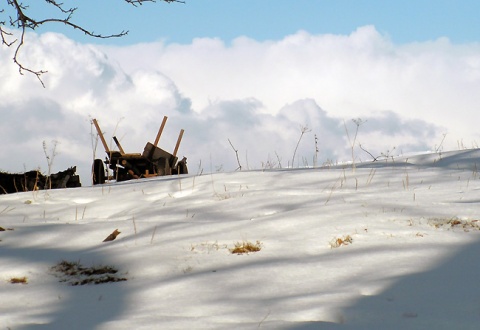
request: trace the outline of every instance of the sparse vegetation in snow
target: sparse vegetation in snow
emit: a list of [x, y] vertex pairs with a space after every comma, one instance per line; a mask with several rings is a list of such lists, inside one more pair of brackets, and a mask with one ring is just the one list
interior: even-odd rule
[[72, 262], [63, 260], [51, 268], [52, 274], [58, 277], [60, 282], [63, 282], [73, 286], [92, 284], [100, 284], [126, 281], [127, 278], [118, 275], [118, 270], [111, 266], [97, 266], [85, 267], [80, 264], [80, 262]]

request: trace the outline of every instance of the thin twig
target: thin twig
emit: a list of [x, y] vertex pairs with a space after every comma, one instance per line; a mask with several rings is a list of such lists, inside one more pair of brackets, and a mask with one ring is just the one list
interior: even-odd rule
[[294, 162], [297, 150], [304, 134], [311, 131], [312, 130], [308, 129], [308, 126], [304, 126], [302, 127], [301, 128], [301, 134], [294, 151], [292, 159], [292, 169], [294, 165]]
[[153, 242], [153, 240], [156, 232], [157, 226], [155, 226], [153, 231], [150, 243], [151, 245]]
[[373, 162], [377, 161], [377, 160], [379, 156], [378, 157], [374, 157], [370, 152], [363, 148], [361, 144], [359, 144], [360, 149], [367, 153], [373, 158]]
[[235, 152], [238, 165], [238, 168], [235, 170], [241, 170], [242, 168], [242, 166], [241, 166], [238, 154], [238, 150], [236, 149], [235, 148], [229, 138], [228, 141], [234, 151]]

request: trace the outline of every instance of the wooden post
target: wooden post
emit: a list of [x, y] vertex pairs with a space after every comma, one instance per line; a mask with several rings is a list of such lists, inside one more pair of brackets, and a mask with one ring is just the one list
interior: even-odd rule
[[166, 116], [164, 116], [163, 120], [156, 137], [154, 144], [155, 148], [157, 146], [164, 128], [167, 120], [169, 118]]
[[115, 135], [113, 138], [113, 139], [119, 149], [120, 152], [123, 156], [125, 153], [117, 138], [116, 137]]
[[92, 121], [96, 128], [98, 136], [100, 137], [102, 143], [107, 154], [110, 154], [110, 152], [107, 144], [105, 140], [102, 132], [98, 124], [96, 119], [93, 119]]
[[179, 136], [177, 140], [177, 141], [173, 154], [174, 157], [176, 157], [177, 152], [179, 148], [180, 143], [182, 139], [184, 133], [184, 129], [181, 129]]

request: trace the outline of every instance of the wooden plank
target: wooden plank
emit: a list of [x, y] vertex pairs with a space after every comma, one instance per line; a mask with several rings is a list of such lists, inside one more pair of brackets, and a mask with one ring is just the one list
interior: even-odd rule
[[142, 158], [142, 154], [138, 153], [129, 153], [127, 154], [122, 154], [121, 157], [124, 158]]
[[163, 120], [156, 137], [154, 144], [154, 146], [157, 146], [159, 141], [164, 128], [167, 120], [169, 118], [166, 116], [164, 116]]
[[180, 143], [182, 139], [184, 133], [184, 129], [181, 129], [179, 136], [177, 140], [177, 141], [173, 154], [173, 155], [175, 158], [178, 151]]
[[102, 132], [98, 124], [96, 119], [93, 119], [92, 121], [97, 131], [97, 133], [100, 138], [106, 152], [108, 155], [110, 152], [110, 151], [107, 144], [105, 140]]
[[116, 137], [115, 135], [113, 138], [113, 139], [119, 149], [120, 152], [123, 156], [125, 153], [117, 138]]

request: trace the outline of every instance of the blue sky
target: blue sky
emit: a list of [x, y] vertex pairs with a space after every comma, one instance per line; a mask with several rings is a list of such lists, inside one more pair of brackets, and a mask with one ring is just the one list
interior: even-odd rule
[[[461, 43], [478, 41], [480, 1], [472, 0], [455, 1], [451, 0], [425, 0], [403, 1], [365, 0], [245, 0], [238, 1], [228, 0], [186, 0], [185, 4], [148, 3], [135, 8], [120, 0], [83, 0], [74, 18], [78, 22], [96, 32], [113, 33], [129, 29], [129, 35], [123, 38], [112, 40], [93, 40], [85, 38], [79, 33], [65, 30], [60, 27], [46, 29], [65, 32], [69, 37], [82, 41], [122, 45], [163, 40], [168, 43], [190, 43], [192, 39], [199, 37], [219, 38], [227, 42], [239, 36], [246, 36], [259, 41], [270, 40], [278, 40], [299, 30], [305, 30], [312, 34], [323, 34], [327, 33], [347, 35], [360, 26], [374, 25], [379, 32], [389, 37], [394, 42], [398, 44], [420, 41], [434, 40], [440, 37], [447, 37], [454, 43]], [[65, 1], [66, 4], [79, 5], [76, 1]]]

